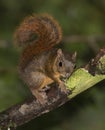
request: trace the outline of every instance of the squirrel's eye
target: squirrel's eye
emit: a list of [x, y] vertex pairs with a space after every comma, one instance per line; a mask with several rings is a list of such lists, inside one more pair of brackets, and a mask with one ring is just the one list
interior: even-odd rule
[[62, 62], [59, 62], [59, 67], [62, 67]]

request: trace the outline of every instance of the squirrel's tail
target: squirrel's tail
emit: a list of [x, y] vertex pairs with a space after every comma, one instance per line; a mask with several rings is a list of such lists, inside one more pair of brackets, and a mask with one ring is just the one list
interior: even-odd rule
[[24, 48], [21, 59], [21, 65], [23, 66], [29, 62], [33, 57], [34, 55], [39, 54], [44, 51], [48, 50], [60, 42], [62, 38], [62, 32], [60, 27], [57, 21], [52, 17], [47, 14], [42, 14], [40, 15], [33, 15], [26, 18], [25, 19], [20, 25], [17, 29], [15, 33], [15, 43], [18, 45], [23, 47]]
[[42, 48], [46, 46], [46, 48], [50, 46], [52, 48], [53, 45], [54, 47], [56, 43], [57, 44], [61, 41], [62, 37], [62, 32], [60, 27], [58, 23], [54, 18], [47, 14], [44, 14], [40, 15], [33, 15], [26, 18], [25, 19], [20, 25], [17, 29], [15, 33], [15, 43], [18, 45], [24, 47], [22, 46], [27, 46], [27, 44], [32, 44], [30, 45], [37, 46], [36, 43], [40, 44], [40, 48], [41, 46]]

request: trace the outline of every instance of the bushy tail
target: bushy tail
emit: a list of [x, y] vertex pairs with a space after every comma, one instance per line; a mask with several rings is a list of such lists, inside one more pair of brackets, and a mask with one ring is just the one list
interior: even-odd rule
[[26, 18], [25, 19], [20, 25], [17, 29], [15, 33], [15, 43], [18, 45], [23, 47], [24, 48], [23, 53], [21, 58], [21, 62], [22, 66], [24, 66], [31, 60], [33, 56], [40, 52], [45, 51], [51, 48], [60, 42], [62, 38], [62, 32], [60, 27], [57, 21], [52, 17], [47, 14], [44, 14], [40, 15], [33, 15]]

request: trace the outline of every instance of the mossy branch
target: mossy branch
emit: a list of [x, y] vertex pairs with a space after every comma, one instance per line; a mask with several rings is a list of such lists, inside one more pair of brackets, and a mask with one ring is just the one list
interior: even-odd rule
[[21, 125], [31, 120], [36, 117], [48, 112], [60, 106], [75, 96], [89, 88], [93, 86], [97, 83], [105, 79], [105, 48], [101, 49], [95, 58], [90, 61], [87, 65], [81, 68], [79, 68], [75, 71], [73, 73], [67, 81], [65, 81], [66, 86], [67, 84], [68, 89], [72, 90], [72, 93], [70, 94], [66, 94], [59, 92], [59, 95], [58, 93], [58, 89], [57, 91], [56, 86], [52, 86], [50, 91], [47, 93], [48, 97], [48, 102], [45, 106], [41, 106], [40, 103], [35, 100], [35, 98], [32, 98], [27, 100], [20, 104], [15, 105], [8, 109], [0, 113], [0, 129], [6, 129], [16, 127]]

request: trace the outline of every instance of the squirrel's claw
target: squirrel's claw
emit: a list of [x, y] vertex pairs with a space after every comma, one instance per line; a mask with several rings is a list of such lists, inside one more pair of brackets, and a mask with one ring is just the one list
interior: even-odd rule
[[64, 93], [68, 95], [69, 94], [71, 94], [71, 90], [67, 89], [67, 88], [64, 83], [60, 83], [59, 86], [60, 89], [62, 93]]

